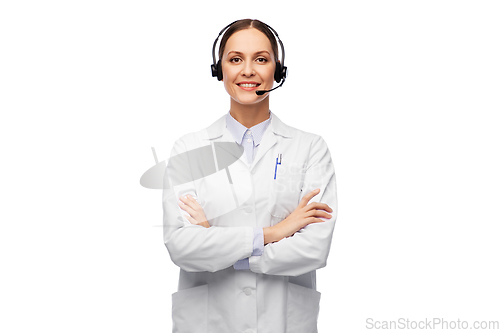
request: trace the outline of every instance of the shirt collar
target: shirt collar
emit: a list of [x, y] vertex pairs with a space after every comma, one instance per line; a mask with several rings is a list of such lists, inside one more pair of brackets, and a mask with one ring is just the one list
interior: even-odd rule
[[226, 126], [229, 131], [236, 142], [241, 145], [245, 134], [247, 130], [251, 130], [254, 141], [254, 145], [257, 146], [259, 145], [265, 132], [268, 127], [272, 117], [272, 114], [269, 110], [269, 118], [266, 120], [254, 126], [249, 129], [247, 128], [232, 117], [229, 111], [226, 116]]
[[[229, 137], [224, 140], [229, 141], [232, 136], [227, 128], [226, 129], [227, 114], [224, 114], [207, 128], [203, 130], [202, 138], [206, 140], [216, 140], [226, 136]], [[270, 122], [269, 126], [269, 130], [275, 134], [281, 136], [285, 138], [293, 138], [293, 128], [283, 123], [275, 114], [271, 112]]]

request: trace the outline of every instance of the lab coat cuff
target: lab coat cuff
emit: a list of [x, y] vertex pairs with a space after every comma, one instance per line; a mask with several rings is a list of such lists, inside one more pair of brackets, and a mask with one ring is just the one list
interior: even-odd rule
[[259, 228], [254, 228], [253, 248], [252, 256], [261, 256], [264, 250], [264, 241], [263, 228], [261, 227], [257, 227]]
[[253, 252], [253, 248], [254, 230], [251, 229], [253, 228], [248, 227], [244, 227], [245, 230], [243, 244], [243, 255], [241, 256], [246, 257], [246, 258], [238, 260], [233, 266], [236, 269], [249, 269], [248, 264], [248, 256], [250, 256]]
[[252, 256], [248, 258], [249, 264], [249, 268], [252, 272], [257, 273], [262, 273], [262, 271], [260, 269], [259, 265], [261, 258], [261, 256]]
[[239, 260], [233, 265], [233, 266], [235, 270], [244, 270], [249, 269], [249, 259], [247, 258]]

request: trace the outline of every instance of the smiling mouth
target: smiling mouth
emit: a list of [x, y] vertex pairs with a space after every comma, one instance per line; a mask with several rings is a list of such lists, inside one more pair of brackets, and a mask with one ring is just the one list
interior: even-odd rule
[[239, 83], [237, 84], [239, 87], [248, 88], [253, 88], [257, 87], [261, 85], [260, 83]]

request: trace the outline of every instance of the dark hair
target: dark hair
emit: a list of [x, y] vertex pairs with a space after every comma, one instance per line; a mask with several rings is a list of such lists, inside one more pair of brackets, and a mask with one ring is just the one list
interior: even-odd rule
[[241, 30], [252, 28], [254, 28], [265, 34], [270, 41], [273, 53], [274, 53], [275, 61], [278, 62], [278, 47], [277, 43], [276, 38], [273, 33], [266, 24], [258, 20], [248, 19], [243, 19], [237, 21], [230, 26], [226, 31], [223, 36], [220, 43], [219, 50], [219, 59], [221, 59], [228, 39], [235, 33]]

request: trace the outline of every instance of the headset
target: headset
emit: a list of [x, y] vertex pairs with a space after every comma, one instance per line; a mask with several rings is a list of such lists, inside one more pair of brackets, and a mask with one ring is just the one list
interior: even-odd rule
[[[281, 62], [276, 62], [276, 67], [274, 75], [274, 78], [277, 83], [283, 81], [279, 86], [274, 88], [270, 90], [264, 90], [256, 91], [257, 95], [262, 95], [267, 92], [271, 91], [278, 88], [282, 86], [287, 76], [287, 68], [284, 64], [285, 56], [285, 52], [283, 44], [277, 33], [273, 28], [266, 24], [262, 22], [264, 24], [271, 30], [280, 45], [282, 57], [281, 58]], [[216, 49], [216, 45], [221, 35], [235, 23], [239, 21], [239, 20], [231, 23], [222, 29], [217, 37], [214, 42], [212, 51], [213, 63], [211, 66], [212, 76], [217, 78], [221, 82], [223, 78], [221, 60], [216, 61], [215, 51]]]

